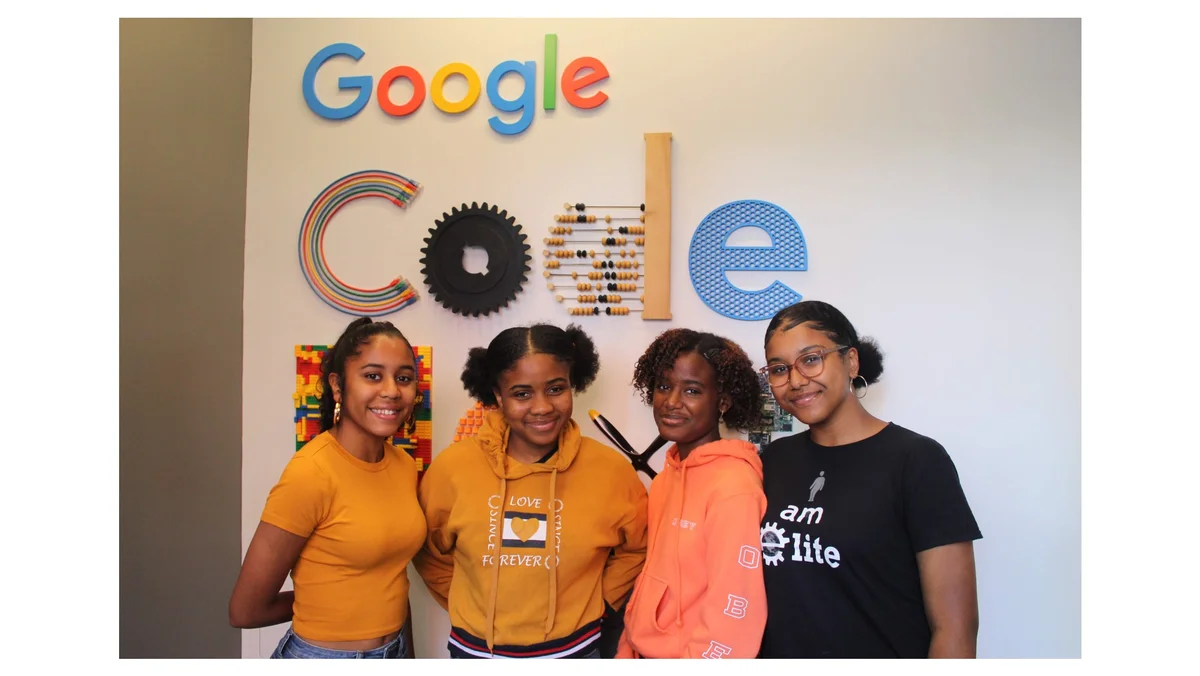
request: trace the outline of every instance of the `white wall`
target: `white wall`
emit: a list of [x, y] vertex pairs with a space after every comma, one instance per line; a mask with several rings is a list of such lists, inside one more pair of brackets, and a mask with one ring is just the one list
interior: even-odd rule
[[[636, 357], [658, 332], [672, 326], [705, 327], [740, 341], [760, 366], [765, 322], [738, 322], [717, 315], [699, 300], [688, 281], [687, 249], [693, 229], [710, 210], [735, 199], [762, 199], [785, 207], [802, 226], [811, 257], [807, 273], [731, 273], [732, 281], [754, 290], [778, 278], [808, 298], [827, 300], [845, 311], [862, 334], [878, 337], [885, 352], [885, 377], [864, 400], [873, 413], [939, 439], [954, 458], [985, 537], [977, 545], [982, 657], [1079, 657], [1080, 651], [1080, 30], [1078, 21], [577, 21], [255, 21], [248, 183], [245, 281], [243, 543], [248, 544], [268, 491], [292, 452], [293, 344], [332, 342], [351, 318], [330, 309], [309, 290], [297, 266], [296, 243], [300, 221], [312, 198], [332, 180], [359, 169], [389, 168], [426, 186], [405, 212], [377, 204], [353, 204], [338, 216], [325, 243], [330, 265], [348, 284], [377, 285], [400, 273], [419, 284], [422, 300], [390, 317], [417, 344], [434, 344], [435, 450], [449, 444], [459, 415], [471, 404], [457, 378], [466, 352], [508, 326], [544, 319], [570, 321], [540, 277], [540, 241], [564, 202], [641, 203], [645, 132], [673, 133], [672, 322], [595, 318], [582, 321], [601, 345], [602, 369], [598, 384], [576, 399], [576, 420], [597, 438], [585, 411], [598, 408], [638, 446], [654, 438], [653, 421], [627, 388]], [[467, 114], [445, 116], [429, 100], [407, 120], [388, 119], [373, 102], [346, 122], [323, 121], [305, 108], [300, 77], [311, 55], [332, 42], [352, 42], [367, 52], [358, 65], [339, 59], [322, 68], [317, 90], [330, 106], [351, 100], [336, 90], [339, 75], [380, 75], [393, 65], [412, 65], [429, 81], [440, 65], [459, 60], [474, 66], [484, 83], [490, 68], [507, 59], [538, 62], [538, 109], [532, 127], [514, 138], [492, 132], [486, 90]], [[497, 203], [514, 215], [534, 242], [535, 267], [515, 306], [490, 318], [462, 319], [432, 301], [419, 275], [420, 242], [444, 210], [471, 201]], [[612, 74], [601, 87], [611, 99], [598, 111], [573, 110], [559, 93], [557, 111], [542, 112], [543, 34], [557, 33], [559, 70], [577, 56], [597, 56]], [[418, 656], [445, 656], [446, 618], [411, 572]], [[285, 627], [244, 632], [243, 655], [267, 657]], [[511, 75], [500, 88], [510, 98], [520, 92], [520, 81]], [[446, 96], [455, 100], [466, 88], [452, 81]], [[394, 99], [407, 100], [406, 84], [395, 85]]]

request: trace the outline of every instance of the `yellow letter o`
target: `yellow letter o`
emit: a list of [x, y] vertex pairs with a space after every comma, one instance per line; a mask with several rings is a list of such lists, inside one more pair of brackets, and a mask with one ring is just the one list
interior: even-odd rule
[[[438, 70], [432, 80], [430, 86], [430, 93], [435, 106], [444, 112], [454, 114], [466, 111], [475, 103], [479, 96], [481, 90], [479, 77], [471, 67], [464, 63], [450, 63]], [[468, 86], [468, 91], [465, 97], [460, 101], [451, 103], [445, 98], [443, 90], [446, 78], [456, 73], [465, 76]]]

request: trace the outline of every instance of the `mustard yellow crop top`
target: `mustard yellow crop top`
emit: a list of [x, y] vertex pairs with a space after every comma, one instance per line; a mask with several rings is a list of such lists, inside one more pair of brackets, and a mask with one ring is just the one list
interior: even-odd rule
[[321, 641], [352, 641], [384, 636], [400, 629], [407, 617], [409, 585], [406, 568], [427, 537], [426, 521], [417, 499], [417, 471], [413, 460], [404, 450], [388, 446], [380, 463], [367, 463], [347, 452], [329, 432], [323, 432], [295, 453], [269, 494], [261, 520], [308, 539], [292, 572], [295, 595], [292, 629], [302, 638]]

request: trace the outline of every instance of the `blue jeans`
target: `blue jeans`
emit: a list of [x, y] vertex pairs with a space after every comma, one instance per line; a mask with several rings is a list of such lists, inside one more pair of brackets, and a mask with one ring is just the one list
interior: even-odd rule
[[289, 628], [272, 655], [270, 659], [401, 659], [407, 652], [403, 630], [395, 639], [380, 647], [365, 651], [334, 650], [317, 646], [307, 642], [299, 637]]

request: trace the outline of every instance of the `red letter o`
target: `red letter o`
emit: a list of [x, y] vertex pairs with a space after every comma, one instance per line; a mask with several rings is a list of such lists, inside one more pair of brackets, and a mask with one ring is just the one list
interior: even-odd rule
[[[403, 117], [413, 112], [423, 103], [426, 93], [425, 84], [419, 73], [413, 68], [406, 66], [398, 66], [389, 70], [380, 78], [377, 88], [377, 97], [380, 108], [389, 115], [397, 117]], [[413, 94], [410, 101], [402, 105], [397, 105], [390, 100], [390, 87], [394, 80], [404, 78], [409, 80], [413, 87]]]

